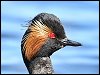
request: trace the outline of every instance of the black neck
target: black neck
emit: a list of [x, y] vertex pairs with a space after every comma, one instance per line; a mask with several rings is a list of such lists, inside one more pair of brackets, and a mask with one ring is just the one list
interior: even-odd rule
[[30, 74], [53, 74], [54, 72], [54, 70], [53, 70], [50, 57], [37, 57], [32, 61], [31, 62], [29, 65], [28, 70]]

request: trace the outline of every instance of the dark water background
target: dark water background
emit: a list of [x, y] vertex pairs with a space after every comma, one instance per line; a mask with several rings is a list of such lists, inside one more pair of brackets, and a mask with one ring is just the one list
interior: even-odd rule
[[75, 73], [82, 74], [98, 74], [99, 72], [99, 2], [97, 1], [59, 1], [61, 2], [53, 1], [54, 2], [44, 1], [29, 1], [23, 2], [25, 1], [20, 2], [16, 1], [11, 2], [13, 1], [6, 2], [2, 1], [1, 4], [1, 73], [4, 74], [14, 74], [12, 73], [19, 74], [28, 74], [28, 73], [24, 64], [23, 61], [21, 54], [20, 45], [21, 39], [24, 33], [27, 28], [21, 26], [27, 24], [28, 20], [30, 20], [38, 14], [42, 12], [45, 12], [54, 14], [59, 17], [61, 21], [64, 26], [67, 37], [73, 40], [78, 41], [84, 46], [80, 47], [67, 47], [63, 48], [56, 52], [51, 56], [52, 62], [55, 72], [56, 73], [61, 73], [66, 74], [64, 73], [71, 74]]

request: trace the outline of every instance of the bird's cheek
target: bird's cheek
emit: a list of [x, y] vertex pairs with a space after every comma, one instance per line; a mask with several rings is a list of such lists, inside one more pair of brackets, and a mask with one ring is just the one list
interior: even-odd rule
[[60, 50], [58, 49], [63, 48], [59, 45], [61, 44], [56, 44], [50, 48], [53, 50]]

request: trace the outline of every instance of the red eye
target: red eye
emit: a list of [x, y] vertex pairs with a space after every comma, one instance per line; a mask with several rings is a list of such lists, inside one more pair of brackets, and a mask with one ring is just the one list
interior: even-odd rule
[[53, 39], [54, 37], [55, 39], [55, 34], [54, 33], [50, 33], [48, 36]]

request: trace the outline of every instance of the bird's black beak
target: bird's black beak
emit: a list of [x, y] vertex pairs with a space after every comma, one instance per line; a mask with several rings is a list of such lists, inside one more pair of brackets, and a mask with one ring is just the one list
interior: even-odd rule
[[67, 46], [82, 46], [81, 43], [74, 41], [70, 40], [65, 38], [66, 39], [61, 40], [62, 44], [64, 47]]

